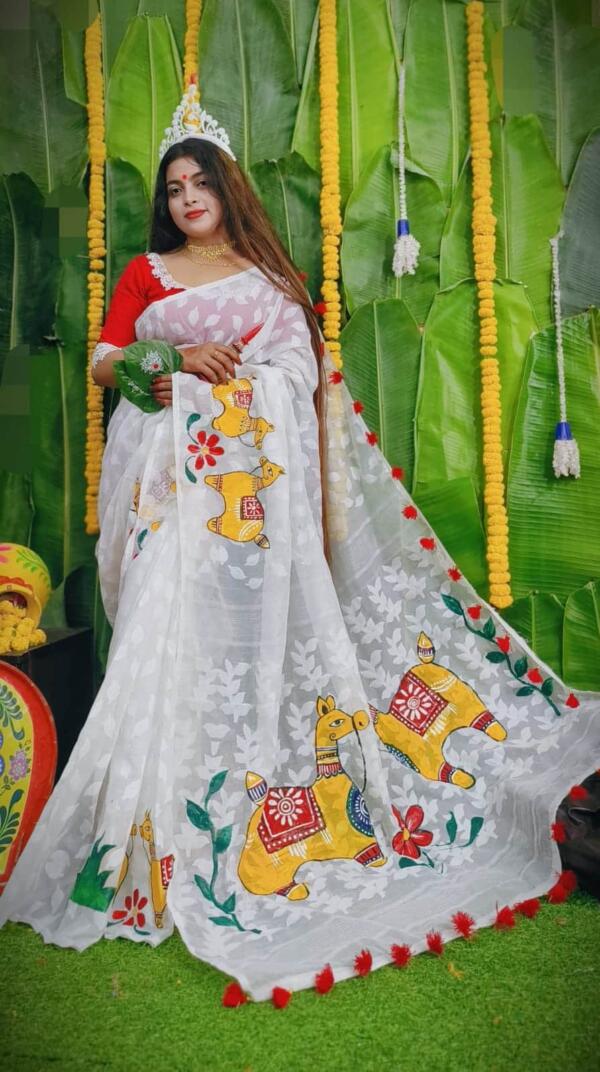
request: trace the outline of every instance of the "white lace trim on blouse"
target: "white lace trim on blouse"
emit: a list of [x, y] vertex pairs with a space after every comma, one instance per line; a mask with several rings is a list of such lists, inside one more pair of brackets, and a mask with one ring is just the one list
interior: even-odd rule
[[112, 351], [119, 348], [116, 344], [101, 342], [96, 345], [96, 346], [92, 353], [91, 360], [91, 367], [94, 368], [102, 361], [103, 361], [107, 354]]
[[175, 281], [167, 269], [159, 254], [151, 251], [144, 253], [150, 263], [152, 275], [157, 278], [165, 290], [174, 289], [187, 289], [186, 286]]

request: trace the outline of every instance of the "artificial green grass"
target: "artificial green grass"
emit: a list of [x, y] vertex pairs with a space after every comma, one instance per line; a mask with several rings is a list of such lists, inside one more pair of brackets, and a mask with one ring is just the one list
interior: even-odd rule
[[325, 997], [308, 990], [295, 994], [286, 1010], [278, 1011], [268, 1002], [227, 1010], [219, 1004], [227, 978], [191, 957], [177, 934], [155, 949], [124, 940], [102, 941], [82, 953], [47, 945], [25, 925], [9, 923], [0, 931], [2, 1064], [13, 1072], [94, 1072], [104, 1070], [123, 1072], [316, 1072], [323, 1070], [370, 1072], [446, 1072], [480, 1070], [487, 1072], [580, 1072], [600, 1069], [598, 974], [600, 967], [600, 905], [593, 898], [578, 893], [562, 906], [545, 905], [534, 921], [520, 917], [514, 930], [502, 933], [490, 929], [448, 944], [441, 959], [427, 953], [414, 958], [406, 969], [384, 968], [367, 977], [340, 983]]

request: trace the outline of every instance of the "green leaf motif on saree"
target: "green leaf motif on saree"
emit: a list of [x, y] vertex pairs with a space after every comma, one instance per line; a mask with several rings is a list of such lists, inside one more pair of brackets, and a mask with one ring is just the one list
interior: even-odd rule
[[[221, 912], [221, 916], [208, 916], [208, 920], [217, 926], [224, 927], [235, 927], [239, 932], [261, 933], [259, 929], [244, 927], [236, 917], [236, 892], [230, 894], [221, 902], [217, 896], [216, 889], [219, 872], [219, 858], [230, 846], [234, 826], [229, 825], [217, 830], [211, 819], [208, 808], [211, 798], [222, 789], [227, 777], [228, 771], [224, 770], [212, 775], [202, 806], [187, 799], [186, 810], [188, 819], [198, 830], [209, 834], [211, 840], [212, 856], [212, 872], [210, 880], [199, 874], [194, 874], [194, 880], [204, 899]], [[193, 423], [198, 415], [192, 414], [188, 420]]]
[[107, 910], [115, 893], [115, 888], [105, 886], [106, 880], [110, 877], [111, 871], [100, 871], [101, 862], [104, 855], [116, 846], [101, 843], [101, 838], [98, 838], [84, 866], [78, 874], [69, 899], [80, 905], [102, 912]]

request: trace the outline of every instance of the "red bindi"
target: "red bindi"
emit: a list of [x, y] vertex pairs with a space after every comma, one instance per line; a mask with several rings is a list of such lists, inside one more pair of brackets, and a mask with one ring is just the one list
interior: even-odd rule
[[183, 180], [186, 180], [187, 179], [187, 175], [183, 174], [182, 176]]

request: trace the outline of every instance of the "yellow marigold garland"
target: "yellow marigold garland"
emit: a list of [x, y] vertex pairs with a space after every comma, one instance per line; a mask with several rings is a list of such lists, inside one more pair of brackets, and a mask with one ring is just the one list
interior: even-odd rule
[[198, 61], [198, 37], [201, 12], [201, 0], [186, 0], [186, 26], [184, 42], [183, 86], [186, 90], [192, 75], [197, 75]]
[[468, 78], [473, 186], [473, 206], [472, 221], [474, 269], [479, 301], [481, 372], [481, 404], [483, 435], [484, 501], [485, 506], [489, 594], [489, 601], [499, 609], [512, 604], [508, 551], [508, 520], [505, 502], [501, 431], [501, 401], [499, 367], [497, 356], [497, 327], [493, 283], [495, 276], [495, 220], [492, 203], [491, 144], [489, 129], [489, 111], [483, 31], [484, 6], [481, 0], [473, 0], [466, 6], [468, 65]]
[[340, 338], [341, 318], [341, 302], [338, 284], [339, 276], [339, 251], [342, 226], [340, 203], [339, 160], [340, 153], [338, 121], [338, 76], [336, 23], [337, 19], [336, 0], [320, 0], [319, 46], [320, 62], [320, 134], [321, 156], [321, 183], [320, 204], [323, 241], [323, 281], [321, 290], [326, 308], [323, 317], [323, 333], [333, 361], [338, 369], [342, 366]]
[[104, 93], [102, 69], [101, 21], [99, 15], [86, 30], [84, 54], [87, 88], [88, 136], [90, 168], [88, 225], [87, 229], [89, 265], [88, 279], [87, 338], [87, 388], [85, 527], [87, 534], [98, 533], [97, 503], [104, 439], [103, 412], [103, 388], [95, 384], [91, 376], [91, 354], [97, 342], [103, 322], [105, 289], [105, 231], [104, 169], [106, 157], [104, 122]]

